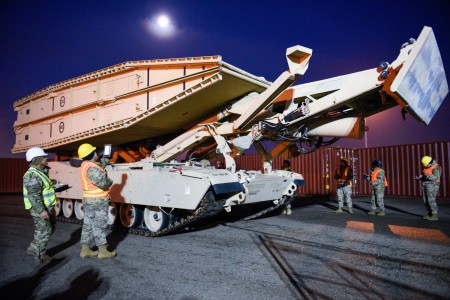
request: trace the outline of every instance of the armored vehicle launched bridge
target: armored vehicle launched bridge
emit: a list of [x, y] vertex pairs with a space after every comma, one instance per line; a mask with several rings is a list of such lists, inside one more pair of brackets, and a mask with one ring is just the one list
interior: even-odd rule
[[14, 124], [16, 140], [12, 153], [25, 152], [30, 146], [38, 146], [51, 151], [72, 155], [82, 141], [98, 145], [107, 143], [119, 145], [141, 140], [180, 133], [204, 120], [205, 116], [225, 109], [231, 101], [252, 92], [262, 92], [270, 86], [270, 82], [253, 75], [222, 61], [220, 55], [199, 57], [149, 60], [125, 62], [49, 86], [15, 102], [13, 107], [17, 113], [17, 120]]
[[[139, 232], [148, 235], [160, 235], [184, 226], [200, 218], [213, 215], [224, 208], [229, 212], [234, 205], [273, 201], [275, 209], [290, 202], [298, 185], [304, 183], [302, 175], [287, 171], [272, 171], [272, 159], [279, 155], [296, 155], [305, 154], [340, 138], [362, 138], [365, 130], [364, 118], [399, 105], [419, 121], [428, 124], [448, 93], [448, 85], [436, 40], [431, 28], [425, 26], [417, 40], [411, 39], [401, 47], [399, 56], [391, 63], [383, 62], [377, 68], [290, 87], [307, 70], [312, 53], [311, 49], [299, 46], [289, 47], [286, 53], [289, 70], [284, 72], [272, 83], [223, 62], [219, 56], [128, 62], [55, 84], [15, 102], [14, 107], [19, 114], [14, 126], [17, 138], [12, 152], [23, 152], [32, 146], [38, 146], [56, 153], [57, 160], [63, 160], [72, 156], [81, 143], [119, 145], [117, 153], [125, 163], [116, 163], [108, 166], [108, 173], [114, 180], [110, 210], [111, 224], [119, 215], [122, 225], [129, 228], [140, 227]], [[60, 193], [64, 217], [70, 218], [74, 212], [78, 219], [82, 220], [82, 205], [77, 170], [64, 160], [52, 163], [53, 177], [69, 183], [73, 188]], [[264, 172], [244, 170], [237, 172], [233, 157], [248, 148], [253, 143], [264, 163]], [[216, 170], [207, 164], [168, 162], [183, 152], [189, 152], [199, 159], [224, 155], [227, 170]], [[260, 143], [268, 140], [278, 142], [277, 146], [268, 152]], [[297, 142], [313, 145], [311, 149], [297, 148]], [[326, 143], [323, 137], [332, 137]]]

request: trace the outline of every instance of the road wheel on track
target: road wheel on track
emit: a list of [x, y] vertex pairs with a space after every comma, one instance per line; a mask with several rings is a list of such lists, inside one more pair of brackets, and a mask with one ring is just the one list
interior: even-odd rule
[[117, 221], [117, 207], [116, 203], [109, 203], [108, 212], [108, 225], [114, 225]]
[[75, 215], [78, 220], [83, 220], [84, 215], [83, 202], [82, 200], [74, 200], [74, 207]]
[[64, 217], [69, 218], [71, 218], [74, 212], [74, 201], [71, 199], [64, 199], [62, 203], [62, 209]]
[[143, 210], [141, 207], [130, 204], [124, 203], [122, 203], [120, 207], [120, 220], [122, 225], [127, 228], [131, 228], [136, 227], [142, 224], [143, 218]]
[[62, 206], [61, 202], [62, 202], [60, 198], [56, 198], [56, 202], [54, 208], [55, 212], [55, 216], [59, 216], [61, 212], [61, 206]]
[[144, 222], [147, 228], [152, 232], [157, 232], [165, 228], [169, 225], [170, 217], [171, 216], [162, 211], [159, 207], [147, 206], [144, 211]]

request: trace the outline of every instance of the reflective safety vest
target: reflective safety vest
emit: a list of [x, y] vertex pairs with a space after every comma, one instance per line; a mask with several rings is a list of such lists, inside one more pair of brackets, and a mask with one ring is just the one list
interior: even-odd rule
[[[44, 185], [44, 189], [42, 191], [42, 195], [44, 203], [46, 207], [53, 206], [56, 204], [56, 198], [55, 191], [54, 191], [52, 183], [49, 177], [44, 174], [33, 167], [30, 167], [24, 175], [24, 177], [28, 174], [34, 173], [35, 174], [41, 179]], [[32, 206], [29, 200], [28, 196], [28, 192], [24, 184], [23, 189], [23, 193], [24, 199], [25, 209], [30, 209]]]
[[[379, 172], [383, 171], [382, 169], [378, 168], [374, 170], [371, 175], [371, 180], [372, 182], [376, 180], [377, 180], [378, 174]], [[384, 176], [384, 186], [387, 187], [388, 187], [388, 182], [386, 176]]]
[[89, 168], [96, 168], [102, 172], [106, 175], [106, 171], [102, 167], [95, 163], [90, 161], [84, 161], [81, 166], [80, 171], [80, 176], [81, 188], [83, 192], [83, 198], [106, 198], [110, 196], [110, 188], [104, 190], [93, 184], [87, 175]]
[[[339, 184], [341, 184], [347, 180], [348, 180], [348, 174], [351, 169], [351, 167], [350, 166], [346, 166], [343, 172], [343, 174], [341, 174], [341, 169], [339, 166], [336, 171], [336, 172], [338, 176], [340, 176], [341, 177], [337, 180]], [[352, 180], [350, 180], [348, 185], [346, 185], [352, 187]]]
[[[434, 170], [436, 167], [440, 167], [440, 165], [436, 164], [435, 164], [430, 167], [423, 170], [423, 174], [426, 175], [432, 175], [433, 168]], [[438, 178], [435, 182], [439, 184], [440, 184], [440, 178]]]

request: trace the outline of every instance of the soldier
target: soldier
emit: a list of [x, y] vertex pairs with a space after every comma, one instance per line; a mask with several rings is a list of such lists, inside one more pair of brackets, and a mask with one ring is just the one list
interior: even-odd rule
[[[291, 165], [289, 160], [284, 160], [282, 165], [281, 170], [289, 171], [293, 171], [291, 169]], [[282, 214], [292, 215], [290, 214], [292, 214], [291, 205], [292, 204], [287, 204], [285, 208], [283, 210]]]
[[340, 166], [336, 169], [334, 177], [338, 183], [337, 187], [338, 209], [334, 212], [339, 213], [343, 212], [342, 208], [343, 206], [343, 199], [345, 198], [348, 207], [348, 211], [351, 215], [353, 213], [352, 208], [352, 201], [351, 197], [352, 193], [352, 188], [353, 171], [351, 166], [349, 166], [349, 162], [347, 158], [343, 157]]
[[284, 160], [283, 163], [281, 170], [282, 168], [282, 170], [291, 171], [291, 165], [289, 160]]
[[[80, 175], [81, 187], [83, 191], [83, 202], [84, 216], [81, 237], [81, 244], [82, 248], [80, 254], [80, 258], [93, 257], [97, 257], [101, 259], [114, 257], [117, 254], [113, 251], [107, 251], [107, 244], [106, 235], [108, 216], [108, 211], [110, 195], [110, 188], [113, 183], [104, 169], [110, 160], [103, 157], [98, 164], [97, 162], [99, 158], [96, 152], [96, 148], [89, 144], [82, 144], [78, 150], [79, 157], [84, 160], [80, 168]], [[92, 251], [89, 246], [93, 240], [98, 247], [99, 251]]]
[[371, 175], [365, 175], [369, 181], [371, 186], [371, 210], [367, 213], [371, 215], [375, 215], [376, 211], [376, 205], [377, 203], [381, 210], [377, 215], [380, 216], [385, 216], [384, 195], [385, 188], [389, 185], [388, 184], [385, 174], [385, 172], [382, 168], [382, 162], [379, 160], [372, 161]]
[[54, 232], [56, 223], [54, 206], [56, 202], [55, 192], [53, 188], [52, 182], [46, 173], [48, 169], [45, 168], [48, 166], [47, 159], [48, 154], [38, 147], [31, 147], [26, 153], [26, 160], [30, 162], [30, 166], [23, 177], [23, 190], [25, 209], [29, 210], [35, 226], [34, 238], [27, 249], [27, 253], [34, 256], [39, 263], [46, 263], [50, 261], [54, 258], [46, 254], [46, 247], [50, 237]]
[[419, 178], [422, 182], [423, 192], [423, 197], [424, 203], [428, 213], [423, 219], [433, 221], [438, 219], [437, 212], [438, 214], [438, 209], [436, 199], [439, 189], [442, 170], [441, 166], [437, 164], [433, 158], [429, 156], [424, 156], [421, 161], [424, 168], [423, 171], [423, 175]]

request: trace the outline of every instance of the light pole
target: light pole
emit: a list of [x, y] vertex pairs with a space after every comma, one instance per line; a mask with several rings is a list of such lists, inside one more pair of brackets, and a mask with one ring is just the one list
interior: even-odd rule
[[365, 126], [367, 130], [365, 130], [364, 138], [365, 142], [365, 148], [368, 148], [368, 131], [369, 129], [367, 123], [367, 118], [365, 121]]

